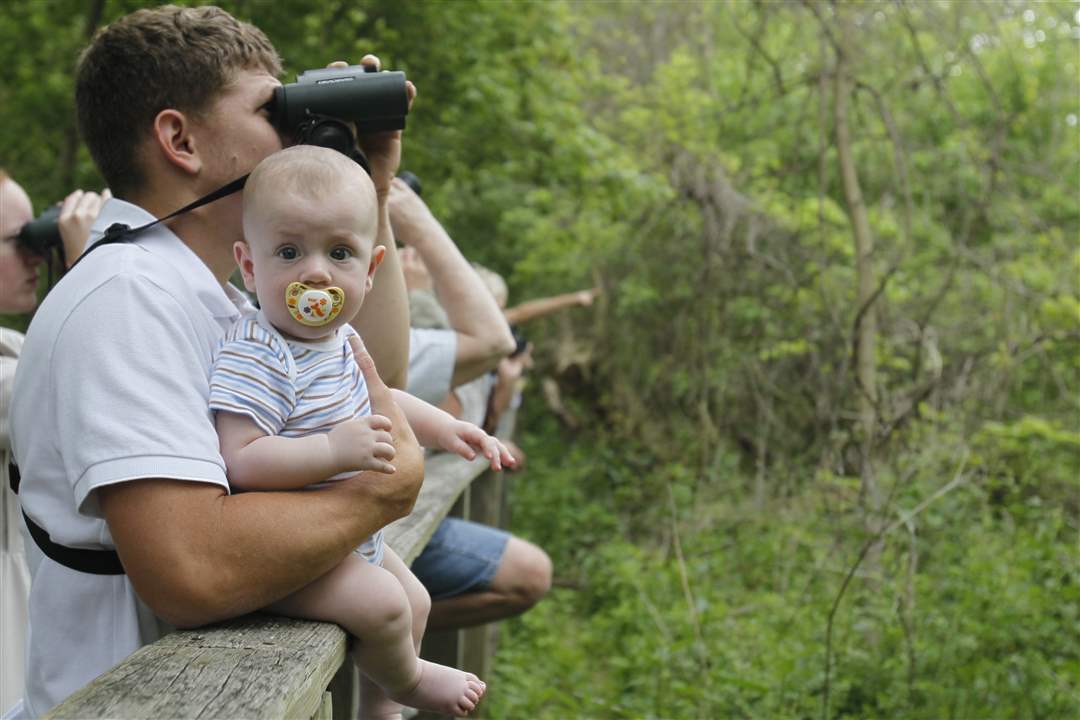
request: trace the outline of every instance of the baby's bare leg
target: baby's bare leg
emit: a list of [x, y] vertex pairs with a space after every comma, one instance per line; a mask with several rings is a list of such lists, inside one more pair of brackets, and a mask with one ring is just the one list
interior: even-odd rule
[[[361, 688], [362, 717], [369, 720], [392, 718], [400, 715], [401, 704], [428, 709], [438, 705], [440, 712], [461, 716], [472, 710], [484, 693], [486, 687], [475, 675], [445, 666], [417, 659], [418, 676], [413, 686], [396, 692], [384, 684], [381, 688], [373, 682], [362, 681]], [[430, 598], [426, 590], [396, 554], [387, 546], [384, 557], [384, 568], [398, 580], [409, 601], [412, 612], [412, 633], [415, 649], [418, 654], [430, 606]], [[364, 667], [364, 659], [358, 655], [366, 648], [361, 642], [354, 653], [360, 666]], [[448, 696], [457, 698], [454, 704], [446, 704], [444, 699]]]
[[[285, 615], [339, 623], [358, 640], [352, 655], [362, 671], [372, 679], [393, 699], [426, 710], [460, 716], [472, 710], [483, 691], [483, 686], [475, 677], [457, 670], [418, 660], [412, 629], [412, 610], [406, 590], [394, 574], [386, 569], [375, 566], [355, 554], [351, 554], [334, 569], [293, 594], [270, 606], [270, 610]], [[399, 570], [405, 566], [394, 555], [390, 564]]]
[[[412, 574], [392, 549], [387, 546], [384, 549], [384, 568], [400, 580], [406, 576], [406, 581], [400, 583], [406, 592], [412, 612], [412, 634], [416, 651], [418, 655], [430, 607], [430, 598], [426, 590]], [[403, 705], [390, 699], [379, 685], [363, 672], [360, 677], [360, 694], [361, 716], [365, 720], [400, 720]]]

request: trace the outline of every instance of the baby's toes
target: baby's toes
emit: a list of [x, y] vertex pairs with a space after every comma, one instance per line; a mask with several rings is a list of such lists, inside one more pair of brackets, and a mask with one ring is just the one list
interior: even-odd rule
[[464, 694], [464, 699], [469, 706], [467, 710], [472, 710], [482, 697], [486, 690], [486, 684], [481, 681], [473, 675], [468, 675], [466, 682], [466, 686]]

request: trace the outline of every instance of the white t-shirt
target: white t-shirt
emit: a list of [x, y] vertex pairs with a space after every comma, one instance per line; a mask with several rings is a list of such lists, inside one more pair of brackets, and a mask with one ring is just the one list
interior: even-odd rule
[[[168, 229], [160, 225], [139, 235], [138, 241], [96, 248], [50, 292], [32, 320], [18, 365], [11, 413], [13, 450], [22, 474], [20, 500], [25, 511], [60, 544], [80, 548], [113, 548], [114, 544], [99, 509], [95, 490], [106, 485], [150, 477], [213, 483], [227, 489], [225, 470], [208, 404], [208, 378], [213, 352], [223, 333], [250, 306], [236, 289], [223, 290], [206, 265]], [[146, 643], [156, 640], [166, 628], [137, 596], [126, 575], [106, 576], [76, 572], [45, 558], [23, 528], [32, 577], [25, 713], [36, 718]], [[154, 219], [138, 206], [110, 199], [94, 224], [92, 239], [117, 221], [135, 228]]]
[[457, 333], [450, 329], [425, 329], [411, 328], [410, 334], [409, 358], [406, 389], [408, 393], [437, 406], [443, 401], [450, 392], [457, 351]]

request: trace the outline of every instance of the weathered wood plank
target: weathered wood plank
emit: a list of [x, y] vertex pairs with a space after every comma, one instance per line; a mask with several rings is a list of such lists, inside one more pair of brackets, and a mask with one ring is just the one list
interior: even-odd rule
[[51, 711], [46, 717], [59, 719], [70, 718], [311, 718], [320, 707], [324, 690], [345, 657], [345, 634], [335, 624], [301, 622], [255, 613], [229, 622], [197, 630], [174, 633], [140, 650]]

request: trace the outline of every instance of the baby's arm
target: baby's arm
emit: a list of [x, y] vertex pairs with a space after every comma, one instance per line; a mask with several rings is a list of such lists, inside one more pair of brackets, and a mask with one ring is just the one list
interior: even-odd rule
[[511, 453], [498, 439], [488, 434], [472, 423], [460, 420], [421, 399], [399, 390], [392, 390], [393, 397], [405, 415], [420, 444], [425, 447], [438, 448], [455, 453], [468, 460], [474, 460], [478, 451], [488, 459], [493, 470], [501, 470], [504, 465], [512, 467], [515, 462]]
[[225, 460], [229, 482], [234, 487], [247, 490], [282, 490], [295, 489], [328, 479], [342, 472], [370, 470], [391, 474], [396, 470], [390, 463], [395, 454], [390, 434], [391, 421], [383, 415], [371, 415], [340, 424], [328, 433], [320, 433], [303, 437], [289, 437], [266, 434], [249, 416], [218, 410], [215, 415], [222, 456]]

